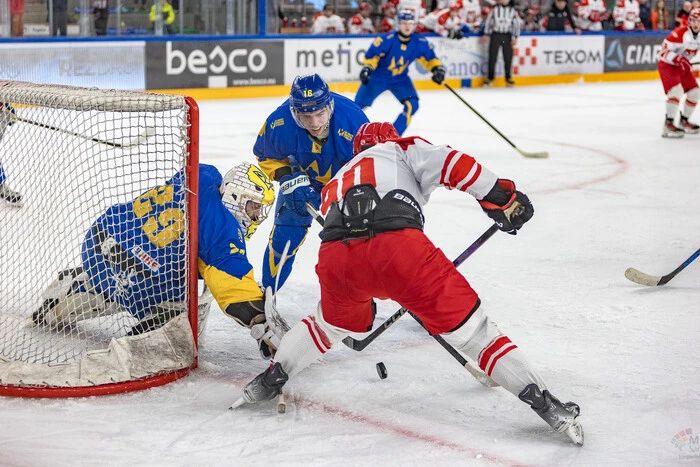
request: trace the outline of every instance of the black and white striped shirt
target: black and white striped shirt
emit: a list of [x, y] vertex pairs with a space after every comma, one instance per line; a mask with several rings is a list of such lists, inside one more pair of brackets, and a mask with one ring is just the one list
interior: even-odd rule
[[510, 33], [516, 39], [520, 33], [520, 20], [516, 11], [515, 8], [510, 5], [506, 6], [499, 4], [494, 7], [487, 17], [485, 24], [484, 34], [489, 35], [494, 32], [497, 33]]

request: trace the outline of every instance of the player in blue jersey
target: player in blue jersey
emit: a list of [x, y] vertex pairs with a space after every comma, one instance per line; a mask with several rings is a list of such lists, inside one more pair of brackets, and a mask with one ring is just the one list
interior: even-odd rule
[[[0, 200], [11, 206], [18, 207], [22, 207], [22, 197], [20, 193], [9, 188], [6, 175], [1, 160], [0, 162]], [[1, 141], [7, 128], [13, 124], [14, 116], [14, 108], [9, 104], [0, 103], [0, 139]]]
[[360, 74], [361, 84], [355, 97], [355, 102], [363, 109], [370, 106], [379, 95], [388, 89], [403, 105], [403, 110], [398, 116], [393, 124], [399, 134], [403, 134], [419, 107], [419, 99], [415, 88], [408, 74], [408, 66], [415, 61], [432, 73], [432, 80], [439, 85], [443, 83], [446, 71], [435, 54], [430, 43], [425, 38], [413, 34], [416, 22], [414, 11], [404, 10], [398, 14], [398, 30], [383, 34], [376, 38], [365, 54], [363, 67]]
[[[308, 200], [315, 208], [319, 207], [321, 189], [342, 166], [352, 158], [353, 137], [361, 125], [368, 122], [366, 115], [354, 102], [338, 94], [330, 92], [329, 87], [318, 74], [296, 77], [291, 88], [290, 97], [269, 116], [261, 129], [253, 149], [260, 166], [271, 179], [279, 182], [281, 194], [278, 198], [273, 228], [263, 263], [263, 287], [273, 287], [279, 274], [279, 289], [288, 278], [298, 249], [304, 240], [313, 220], [304, 207]], [[291, 242], [289, 251], [280, 271], [279, 264], [287, 241]]]
[[[85, 319], [127, 310], [138, 321], [126, 335], [135, 335], [157, 329], [174, 316], [185, 311], [187, 229], [185, 212], [186, 180], [182, 170], [163, 185], [151, 189], [132, 201], [110, 207], [92, 225], [85, 237], [81, 250], [82, 268], [64, 271], [43, 295], [44, 303], [32, 318], [34, 324], [56, 328]], [[247, 259], [245, 242], [268, 215], [274, 201], [274, 187], [268, 177], [257, 167], [243, 162], [223, 176], [214, 166], [203, 164], [199, 165], [198, 218], [198, 266], [199, 274], [224, 313], [250, 329], [264, 357], [270, 357], [274, 350], [275, 341], [266, 326], [263, 293], [254, 279], [252, 266]]]

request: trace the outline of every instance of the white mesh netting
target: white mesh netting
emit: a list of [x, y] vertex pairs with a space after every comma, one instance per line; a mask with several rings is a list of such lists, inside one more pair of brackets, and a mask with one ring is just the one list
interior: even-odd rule
[[191, 366], [196, 352], [187, 316], [189, 211], [187, 203], [188, 107], [184, 97], [135, 92], [89, 89], [0, 81], [0, 140], [0, 386], [92, 386], [141, 379]]

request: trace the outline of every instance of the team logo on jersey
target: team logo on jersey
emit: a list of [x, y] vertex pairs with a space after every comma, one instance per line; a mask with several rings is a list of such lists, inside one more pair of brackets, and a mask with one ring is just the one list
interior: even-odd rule
[[152, 272], [157, 272], [160, 266], [160, 264], [154, 259], [144, 250], [139, 246], [133, 246], [131, 250], [132, 255], [140, 261], [149, 268]]
[[230, 254], [239, 254], [245, 255], [245, 249], [239, 249], [235, 244], [231, 243], [230, 244]]
[[284, 124], [284, 118], [280, 118], [271, 123], [270, 128], [273, 129], [274, 129], [279, 126], [283, 126]]

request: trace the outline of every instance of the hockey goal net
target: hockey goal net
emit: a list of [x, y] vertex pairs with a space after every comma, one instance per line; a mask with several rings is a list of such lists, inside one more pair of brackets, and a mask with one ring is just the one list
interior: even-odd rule
[[[120, 393], [160, 385], [186, 375], [196, 364], [197, 347], [196, 198], [198, 166], [198, 108], [191, 98], [130, 91], [106, 90], [0, 81], [0, 308], [0, 395], [35, 397], [64, 397]], [[22, 197], [3, 195], [2, 184]], [[147, 237], [155, 247], [140, 241]]]

